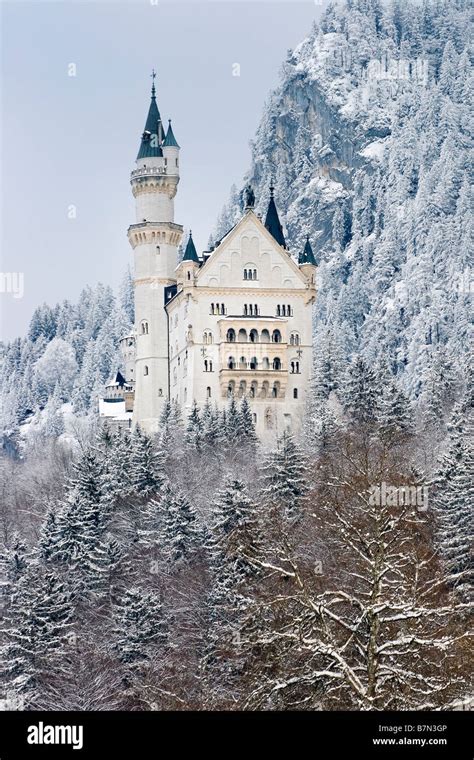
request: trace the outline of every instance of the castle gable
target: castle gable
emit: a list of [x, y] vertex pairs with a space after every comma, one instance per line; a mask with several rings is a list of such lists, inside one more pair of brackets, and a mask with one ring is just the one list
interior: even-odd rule
[[229, 232], [200, 270], [197, 277], [197, 287], [241, 288], [246, 287], [258, 289], [303, 289], [307, 288], [306, 279], [292, 258], [276, 241], [252, 211], [248, 211], [235, 227]]

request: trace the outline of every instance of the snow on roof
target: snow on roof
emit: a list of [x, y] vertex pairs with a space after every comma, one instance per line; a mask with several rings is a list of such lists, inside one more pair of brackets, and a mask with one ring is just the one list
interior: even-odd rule
[[125, 412], [125, 401], [108, 401], [104, 399], [99, 399], [99, 416], [104, 417], [113, 418], [117, 420], [129, 420], [132, 416], [132, 412]]

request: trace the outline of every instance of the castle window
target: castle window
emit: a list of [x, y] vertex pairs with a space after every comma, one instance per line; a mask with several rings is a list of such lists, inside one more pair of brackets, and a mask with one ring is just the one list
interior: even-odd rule
[[262, 365], [264, 370], [269, 370], [269, 359], [268, 357], [264, 357], [262, 361]]
[[141, 323], [141, 334], [144, 335], [148, 334], [149, 332], [149, 326], [147, 321], [143, 320]]
[[159, 388], [158, 392], [158, 396], [161, 397], [163, 396], [163, 393], [162, 388]]
[[208, 360], [204, 360], [204, 371], [207, 372], [208, 372]]
[[274, 398], [278, 398], [279, 391], [280, 387], [280, 384], [277, 382], [275, 382], [272, 389], [272, 397]]
[[220, 313], [221, 315], [225, 315], [225, 308], [224, 304], [221, 304]]
[[259, 342], [258, 341], [258, 333], [256, 329], [252, 329], [249, 334], [250, 342], [255, 343]]
[[209, 331], [205, 331], [203, 334], [203, 343], [206, 344], [212, 344], [213, 342], [213, 337], [212, 332]]
[[244, 268], [243, 273], [243, 279], [246, 280], [257, 280], [257, 269], [252, 266], [254, 265], [248, 265]]
[[250, 396], [251, 398], [255, 398], [257, 394], [257, 383], [258, 382], [254, 381], [251, 383], [250, 392]]
[[228, 359], [228, 368], [231, 369], [235, 369], [236, 364], [235, 362], [235, 358], [231, 356]]
[[246, 330], [242, 328], [242, 329], [239, 330], [238, 337], [238, 341], [241, 342], [247, 342], [247, 334]]
[[187, 279], [190, 280], [191, 278], [191, 274], [189, 270], [187, 273]]
[[297, 360], [292, 360], [290, 364], [290, 373], [293, 374], [299, 374], [300, 372], [300, 368], [299, 361]]
[[213, 366], [212, 361], [209, 361], [209, 371], [212, 372], [213, 372]]
[[273, 413], [271, 408], [267, 408], [265, 412], [265, 425], [266, 429], [273, 429]]
[[160, 252], [160, 247], [158, 244], [156, 247], [156, 252], [159, 256]]
[[214, 303], [211, 303], [210, 308], [210, 313], [213, 314], [214, 314]]
[[280, 370], [281, 368], [281, 361], [279, 357], [275, 357], [273, 361], [273, 370]]
[[253, 370], [257, 370], [258, 366], [258, 362], [257, 357], [252, 357], [250, 361], [250, 369]]
[[234, 329], [232, 328], [230, 328], [227, 332], [227, 337], [226, 335], [227, 342], [235, 342], [236, 338], [236, 334]]
[[254, 413], [252, 415], [253, 424], [256, 425], [257, 423], [257, 415], [258, 414]]
[[235, 382], [234, 381], [230, 381], [228, 385], [227, 393], [228, 397], [230, 397], [234, 395], [235, 386]]
[[178, 167], [178, 158], [175, 158], [175, 166]]
[[281, 316], [281, 309], [280, 305], [277, 305], [276, 314], [278, 317]]
[[261, 342], [270, 342], [270, 334], [268, 330], [267, 329], [263, 329], [261, 333]]
[[293, 345], [299, 345], [300, 343], [300, 338], [298, 333], [291, 333], [290, 340], [290, 344]]
[[282, 342], [281, 341], [281, 332], [278, 330], [274, 330], [272, 336], [272, 341], [278, 343]]
[[211, 398], [211, 387], [208, 386], [206, 390], [207, 396], [207, 398]]
[[149, 373], [149, 369], [147, 365], [145, 365], [144, 368], [144, 373], [143, 371], [144, 376], [147, 376]]
[[296, 399], [298, 398], [298, 390], [299, 389], [295, 388], [293, 390], [293, 398]]
[[248, 314], [248, 307], [246, 303], [244, 306], [244, 316], [247, 316]]

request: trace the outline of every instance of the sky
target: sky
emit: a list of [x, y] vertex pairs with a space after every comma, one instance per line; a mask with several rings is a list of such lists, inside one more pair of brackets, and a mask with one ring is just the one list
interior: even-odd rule
[[132, 257], [125, 232], [134, 219], [134, 203], [129, 182], [149, 106], [152, 68], [156, 70], [157, 101], [165, 124], [170, 117], [180, 149], [181, 178], [175, 203], [175, 221], [192, 230], [198, 251], [205, 249], [219, 212], [226, 201], [233, 181], [239, 185], [250, 163], [249, 142], [255, 134], [268, 92], [278, 84], [280, 68], [288, 49], [301, 42], [322, 10], [322, 0], [186, 0], [129, 0], [29, 2], [4, 0], [0, 2], [2, 47], [0, 77], [1, 90], [0, 251], [0, 339], [9, 340], [26, 332], [34, 308], [44, 302], [53, 305], [64, 299], [77, 300], [83, 287], [101, 282], [117, 288]]

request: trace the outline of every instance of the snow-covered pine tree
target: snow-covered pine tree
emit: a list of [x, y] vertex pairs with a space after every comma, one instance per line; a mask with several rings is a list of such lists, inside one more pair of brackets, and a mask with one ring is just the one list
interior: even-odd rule
[[6, 692], [24, 701], [23, 708], [42, 709], [48, 705], [48, 689], [53, 689], [55, 681], [60, 678], [67, 672], [68, 666], [65, 654], [66, 638], [71, 626], [73, 615], [72, 595], [61, 580], [53, 573], [32, 565], [29, 569], [13, 586], [11, 604], [5, 628], [6, 642], [1, 651], [2, 660], [1, 665], [2, 679]]
[[167, 482], [162, 487], [158, 504], [160, 514], [162, 518], [162, 527], [161, 538], [163, 554], [166, 558], [169, 565], [174, 568], [188, 562], [202, 545], [202, 532], [200, 528], [195, 510], [188, 500], [176, 485]]
[[153, 440], [137, 426], [132, 434], [131, 443], [131, 450], [130, 467], [132, 487], [134, 493], [142, 498], [146, 498], [158, 492], [164, 481], [164, 469], [165, 457], [163, 452], [159, 447], [158, 442]]
[[265, 458], [262, 465], [262, 474], [263, 486], [261, 495], [264, 502], [281, 508], [287, 516], [297, 516], [299, 507], [308, 490], [308, 466], [305, 454], [290, 433], [286, 432], [278, 440], [276, 449], [270, 452]]
[[474, 466], [472, 413], [465, 404], [455, 404], [448, 428], [449, 432], [446, 451], [434, 480], [435, 490], [434, 498], [436, 527], [436, 544], [447, 581], [463, 599], [472, 599], [473, 564], [472, 559], [472, 544], [474, 536], [473, 502], [474, 498]]

